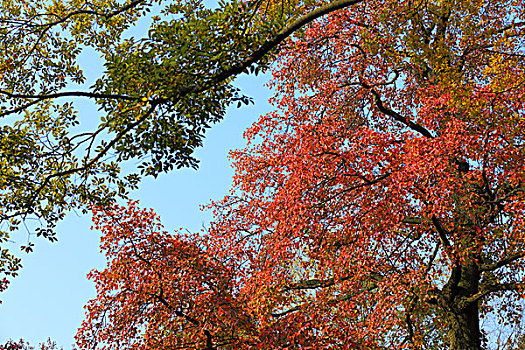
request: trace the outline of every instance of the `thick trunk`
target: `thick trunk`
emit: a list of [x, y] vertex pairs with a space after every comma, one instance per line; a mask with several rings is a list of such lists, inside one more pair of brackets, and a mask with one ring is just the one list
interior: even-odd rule
[[453, 314], [452, 312], [448, 313], [447, 318], [448, 327], [447, 332], [447, 340], [450, 350], [481, 350], [481, 334], [479, 326], [479, 317], [478, 306], [477, 303], [469, 306], [463, 310], [457, 310]]
[[446, 331], [449, 350], [480, 350], [482, 334], [480, 330], [479, 307], [479, 302], [467, 303], [464, 299], [477, 293], [479, 288], [480, 273], [476, 262], [464, 264], [455, 271], [457, 275], [452, 274], [451, 279], [444, 289], [445, 294], [444, 303], [441, 307], [443, 312], [447, 327]]

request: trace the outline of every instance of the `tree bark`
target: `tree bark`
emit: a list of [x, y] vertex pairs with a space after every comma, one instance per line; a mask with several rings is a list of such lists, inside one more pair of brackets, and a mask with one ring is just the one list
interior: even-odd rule
[[446, 340], [449, 350], [481, 350], [481, 344], [482, 334], [480, 330], [479, 305], [479, 301], [471, 302], [467, 302], [466, 298], [475, 294], [479, 291], [480, 272], [478, 265], [473, 258], [470, 262], [464, 263], [454, 268], [448, 282], [443, 289], [443, 295], [441, 307], [446, 325]]

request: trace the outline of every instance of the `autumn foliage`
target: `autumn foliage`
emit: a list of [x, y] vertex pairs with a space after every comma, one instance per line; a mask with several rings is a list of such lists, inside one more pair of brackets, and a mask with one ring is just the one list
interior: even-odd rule
[[87, 306], [88, 316], [77, 337], [82, 348], [128, 349], [132, 348], [265, 349], [480, 349], [486, 337], [480, 326], [481, 319], [494, 319], [503, 326], [520, 323], [525, 282], [525, 140], [524, 27], [525, 5], [519, 1], [368, 1], [322, 18], [287, 42], [274, 71], [275, 112], [263, 116], [246, 132], [247, 148], [231, 152], [236, 174], [230, 196], [209, 205], [215, 218], [207, 232], [189, 234], [184, 232], [166, 233], [153, 213], [138, 208], [137, 203], [95, 210], [95, 226], [104, 233], [102, 247], [110, 261], [107, 270], [92, 272], [99, 296]]
[[[211, 9], [201, 0], [96, 0], [5, 0], [0, 3], [0, 42], [4, 45], [0, 52], [0, 155], [0, 275], [10, 278], [17, 275], [22, 262], [12, 251], [11, 232], [21, 229], [56, 242], [56, 226], [70, 210], [86, 210], [92, 204], [104, 205], [119, 198], [126, 199], [129, 191], [137, 188], [141, 179], [185, 167], [197, 168], [198, 162], [193, 153], [202, 143], [207, 129], [224, 118], [228, 106], [250, 104], [253, 100], [232, 83], [234, 78], [243, 73], [254, 74], [267, 71], [283, 41], [316, 19], [364, 0], [306, 1], [242, 0], [220, 1]], [[19, 246], [23, 252], [32, 252], [33, 242]], [[129, 37], [131, 29], [136, 37]]]

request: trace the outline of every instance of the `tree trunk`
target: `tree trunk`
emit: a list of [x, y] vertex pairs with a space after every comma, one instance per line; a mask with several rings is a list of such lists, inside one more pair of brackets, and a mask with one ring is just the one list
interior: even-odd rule
[[443, 290], [444, 294], [443, 304], [441, 306], [445, 318], [446, 326], [447, 341], [449, 350], [480, 350], [482, 335], [480, 330], [479, 307], [479, 302], [466, 303], [466, 298], [477, 293], [479, 289], [480, 273], [476, 262], [470, 262], [454, 268], [449, 281]]
[[448, 313], [447, 318], [448, 327], [447, 332], [447, 340], [450, 350], [481, 350], [481, 334], [479, 326], [479, 315], [477, 302], [474, 304], [470, 305], [463, 310], [458, 310], [454, 313]]

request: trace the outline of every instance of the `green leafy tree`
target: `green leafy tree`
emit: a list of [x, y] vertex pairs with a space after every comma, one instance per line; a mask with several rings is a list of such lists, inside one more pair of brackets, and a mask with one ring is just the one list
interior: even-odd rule
[[[92, 2], [81, 0], [5, 0], [0, 8], [0, 112], [3, 122], [0, 128], [0, 243], [3, 247], [0, 257], [0, 274], [14, 275], [21, 262], [6, 247], [10, 232], [19, 229], [31, 219], [37, 221], [27, 229], [54, 242], [56, 224], [68, 210], [82, 208], [88, 203], [107, 203], [137, 187], [141, 177], [158, 175], [176, 168], [198, 166], [192, 152], [201, 145], [206, 129], [223, 118], [227, 107], [232, 104], [247, 104], [252, 101], [233, 85], [234, 78], [244, 72], [257, 74], [266, 70], [284, 40], [314, 19], [363, 0], [273, 2], [269, 0], [220, 2], [215, 10], [208, 8], [200, 1], [188, 1], [104, 0]], [[93, 85], [87, 82], [78, 58], [83, 49], [93, 50], [103, 59], [103, 72]], [[88, 99], [97, 104], [101, 117], [94, 129], [81, 126], [93, 116], [79, 116], [75, 104], [80, 99]], [[136, 25], [138, 18], [150, 16], [151, 25], [144, 38], [130, 38], [125, 35], [126, 29]], [[129, 159], [139, 160], [138, 168], [126, 174], [121, 173], [121, 164]], [[29, 243], [22, 250], [31, 251], [33, 245]], [[150, 15], [158, 7], [158, 15]]]

